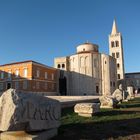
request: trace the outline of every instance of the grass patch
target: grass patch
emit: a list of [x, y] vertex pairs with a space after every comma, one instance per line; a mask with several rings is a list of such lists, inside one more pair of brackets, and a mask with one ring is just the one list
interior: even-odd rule
[[115, 109], [102, 109], [100, 110], [102, 111], [90, 118], [81, 117], [74, 113], [73, 108], [67, 108], [62, 110], [62, 116], [61, 121], [62, 125], [59, 129], [59, 134], [53, 140], [61, 139], [62, 140], [66, 140], [64, 139], [71, 140], [92, 140], [113, 139], [126, 139], [133, 135], [140, 134], [140, 98], [137, 98], [133, 100], [128, 102], [125, 102], [118, 106], [121, 108]]

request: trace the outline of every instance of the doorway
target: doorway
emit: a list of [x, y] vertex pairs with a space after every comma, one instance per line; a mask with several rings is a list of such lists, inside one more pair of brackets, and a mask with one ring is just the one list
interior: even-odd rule
[[10, 89], [12, 86], [11, 82], [8, 82], [7, 85], [7, 89]]
[[66, 77], [62, 77], [64, 78], [59, 78], [59, 91], [61, 95], [66, 95], [67, 93], [67, 81]]

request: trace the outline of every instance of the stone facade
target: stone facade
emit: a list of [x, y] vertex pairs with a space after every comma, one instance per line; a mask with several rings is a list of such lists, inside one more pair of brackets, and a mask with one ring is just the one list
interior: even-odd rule
[[98, 45], [97, 45], [90, 43], [85, 43], [79, 46], [78, 45], [76, 54], [69, 56], [65, 57], [55, 58], [54, 63], [54, 67], [60, 69], [60, 73], [59, 78], [61, 82], [62, 79], [66, 82], [62, 84], [66, 86], [64, 87], [66, 88], [62, 87], [63, 88], [68, 90], [61, 91], [61, 86], [60, 82], [59, 84], [59, 90], [62, 95], [64, 93], [62, 92], [67, 92], [66, 95], [99, 95], [104, 94], [111, 95], [116, 88], [116, 76], [117, 78], [116, 71], [116, 59], [108, 55], [99, 53], [98, 49]]

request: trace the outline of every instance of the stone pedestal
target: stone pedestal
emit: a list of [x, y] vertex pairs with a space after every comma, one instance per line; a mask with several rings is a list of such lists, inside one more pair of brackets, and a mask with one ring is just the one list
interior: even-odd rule
[[101, 104], [100, 108], [115, 108], [117, 106], [118, 102], [115, 98], [110, 97], [106, 96], [101, 96], [99, 99]]
[[78, 113], [79, 116], [88, 117], [92, 117], [95, 113], [99, 112], [100, 108], [100, 104], [98, 103], [79, 103], [75, 105], [74, 110], [77, 114]]
[[24, 131], [14, 131], [4, 132], [0, 134], [0, 140], [48, 140], [53, 137], [57, 135], [57, 129], [53, 129], [49, 130], [40, 132], [28, 133]]

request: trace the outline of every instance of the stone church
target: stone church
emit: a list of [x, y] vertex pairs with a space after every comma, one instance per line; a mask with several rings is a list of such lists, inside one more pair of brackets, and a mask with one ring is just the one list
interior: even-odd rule
[[118, 32], [115, 20], [114, 20], [111, 34], [109, 36], [109, 55], [105, 54], [99, 52], [99, 46], [95, 44], [87, 42], [76, 47], [76, 53], [73, 55], [63, 57], [55, 58], [54, 61], [54, 67], [58, 69], [59, 69], [59, 84], [58, 88], [60, 95], [100, 95], [102, 94], [107, 95], [111, 95], [117, 87], [117, 81], [120, 81], [124, 79], [124, 64], [123, 51], [122, 40], [122, 36], [120, 32]]

